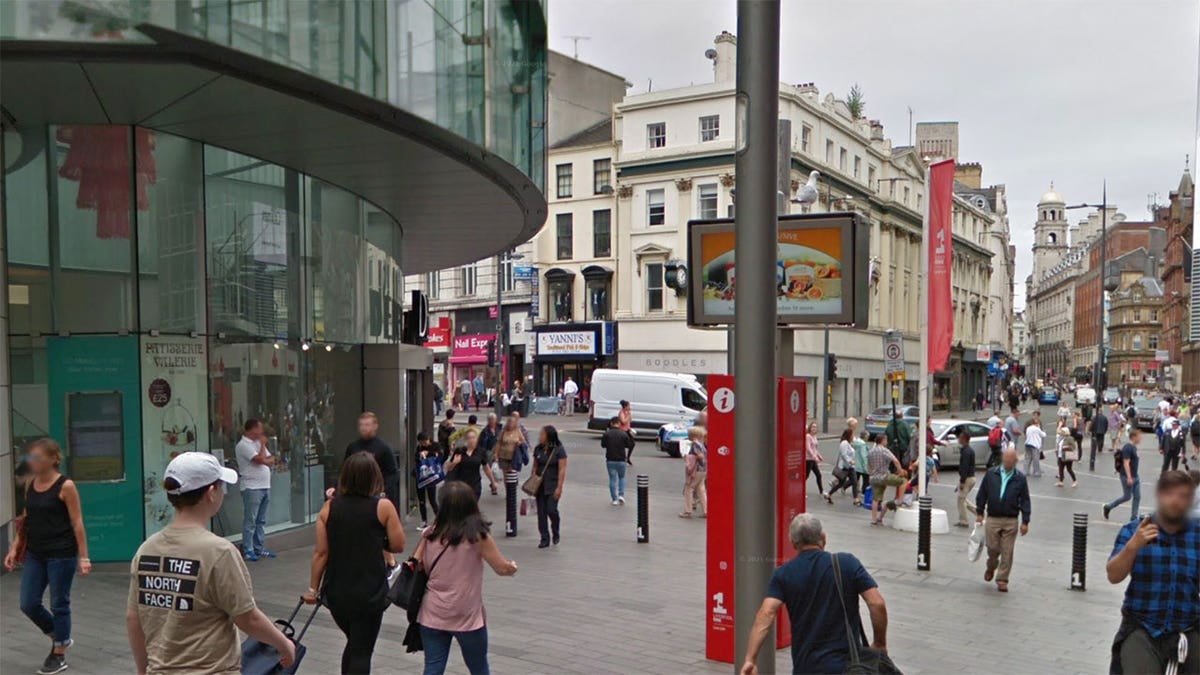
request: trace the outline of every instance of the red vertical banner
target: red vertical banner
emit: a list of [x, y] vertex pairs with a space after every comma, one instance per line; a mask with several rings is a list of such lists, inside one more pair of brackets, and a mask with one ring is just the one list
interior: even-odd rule
[[[789, 536], [789, 526], [795, 516], [806, 511], [806, 415], [807, 407], [805, 379], [788, 377], [777, 379], [776, 500], [776, 566], [784, 564], [796, 555]], [[780, 611], [778, 620], [776, 639], [776, 649], [791, 645], [791, 627], [786, 611]]]
[[735, 637], [734, 632], [734, 572], [735, 550], [734, 477], [735, 404], [734, 377], [727, 375], [709, 375], [706, 384], [709, 392], [708, 415], [708, 499], [706, 577], [706, 658], [734, 664]]
[[955, 160], [946, 160], [931, 165], [929, 171], [928, 228], [928, 254], [926, 282], [928, 286], [928, 298], [927, 317], [929, 336], [927, 349], [929, 372], [934, 373], [945, 369], [950, 352], [953, 334], [953, 317], [951, 289], [952, 233], [951, 225], [952, 209], [952, 192], [955, 170]]

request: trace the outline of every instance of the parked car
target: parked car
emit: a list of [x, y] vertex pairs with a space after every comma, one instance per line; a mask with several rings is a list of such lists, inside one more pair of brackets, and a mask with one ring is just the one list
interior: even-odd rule
[[1094, 405], [1097, 401], [1097, 393], [1095, 389], [1089, 385], [1078, 385], [1074, 393], [1076, 405], [1080, 405], [1089, 404]]
[[965, 429], [970, 435], [970, 445], [975, 452], [975, 468], [984, 468], [990, 453], [988, 442], [989, 428], [984, 424], [972, 421], [967, 421], [952, 419], [933, 419], [930, 424], [936, 439], [946, 444], [937, 448], [940, 467], [958, 467], [960, 457], [960, 448], [957, 438], [960, 431]]
[[[871, 435], [884, 433], [888, 424], [893, 416], [893, 409], [891, 405], [877, 408], [867, 415], [866, 414], [863, 428]], [[903, 419], [911, 426], [915, 425], [920, 419], [920, 412], [918, 406], [899, 405], [894, 409], [903, 415]]]
[[1134, 397], [1133, 402], [1136, 412], [1136, 418], [1134, 422], [1140, 429], [1150, 431], [1154, 430], [1155, 421], [1157, 414], [1157, 409], [1158, 400], [1153, 398], [1139, 397]]
[[660, 451], [665, 452], [671, 457], [678, 458], [682, 456], [686, 449], [690, 448], [690, 442], [688, 438], [688, 430], [694, 424], [683, 422], [662, 425], [657, 433], [656, 446]]
[[1047, 386], [1041, 389], [1038, 396], [1038, 402], [1043, 405], [1057, 405], [1060, 401], [1059, 393], [1055, 388]]
[[1103, 390], [1102, 397], [1103, 403], [1108, 404], [1115, 404], [1120, 402], [1120, 393], [1118, 389], [1114, 387], [1110, 387]]
[[588, 429], [602, 430], [607, 428], [610, 419], [619, 413], [621, 399], [631, 402], [632, 426], [636, 428], [658, 430], [665, 424], [678, 423], [692, 423], [707, 404], [708, 393], [694, 376], [685, 374], [611, 369], [598, 369], [593, 372], [590, 391], [591, 403]]

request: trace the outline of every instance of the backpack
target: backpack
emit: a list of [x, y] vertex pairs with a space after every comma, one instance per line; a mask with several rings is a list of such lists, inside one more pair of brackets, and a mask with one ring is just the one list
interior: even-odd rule
[[1124, 454], [1123, 448], [1114, 453], [1114, 471], [1119, 476], [1124, 473]]
[[990, 430], [988, 434], [988, 444], [992, 447], [998, 447], [1002, 444], [1004, 435], [1003, 427], [998, 425]]

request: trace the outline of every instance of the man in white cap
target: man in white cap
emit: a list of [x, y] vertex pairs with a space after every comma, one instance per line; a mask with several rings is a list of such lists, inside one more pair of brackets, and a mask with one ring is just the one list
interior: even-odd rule
[[241, 659], [237, 628], [279, 651], [281, 664], [288, 668], [295, 659], [295, 647], [255, 605], [249, 574], [237, 546], [209, 531], [208, 524], [221, 508], [227, 485], [238, 483], [238, 473], [222, 466], [215, 456], [200, 452], [186, 452], [175, 457], [165, 469], [163, 487], [176, 513], [170, 525], [143, 542], [131, 562], [131, 578], [126, 615], [127, 631], [138, 673], [178, 670], [211, 673], [240, 673]]

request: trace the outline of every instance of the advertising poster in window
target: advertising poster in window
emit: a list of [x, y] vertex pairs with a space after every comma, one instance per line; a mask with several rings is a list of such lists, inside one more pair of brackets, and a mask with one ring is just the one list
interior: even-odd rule
[[[851, 214], [819, 214], [821, 217], [781, 217], [778, 228], [775, 287], [778, 324], [824, 323], [852, 324], [865, 319], [866, 235], [857, 233], [858, 219]], [[693, 280], [689, 315], [693, 325], [721, 325], [734, 321], [738, 270], [733, 223], [729, 218], [721, 221], [692, 223], [689, 232], [689, 265]], [[859, 251], [854, 246], [861, 237], [863, 249]], [[864, 292], [861, 308], [857, 295]]]
[[75, 481], [84, 507], [83, 514], [91, 558], [95, 561], [129, 560], [143, 539], [143, 485], [137, 338], [130, 336], [59, 336], [46, 338], [47, 352], [48, 434], [60, 443], [64, 454], [64, 472]]
[[140, 341], [141, 367], [141, 401], [144, 447], [143, 451], [146, 537], [158, 531], [169, 523], [173, 513], [161, 484], [166, 466], [175, 456], [183, 452], [210, 450], [208, 427], [207, 396], [207, 350], [205, 339], [182, 336], [143, 337]]

